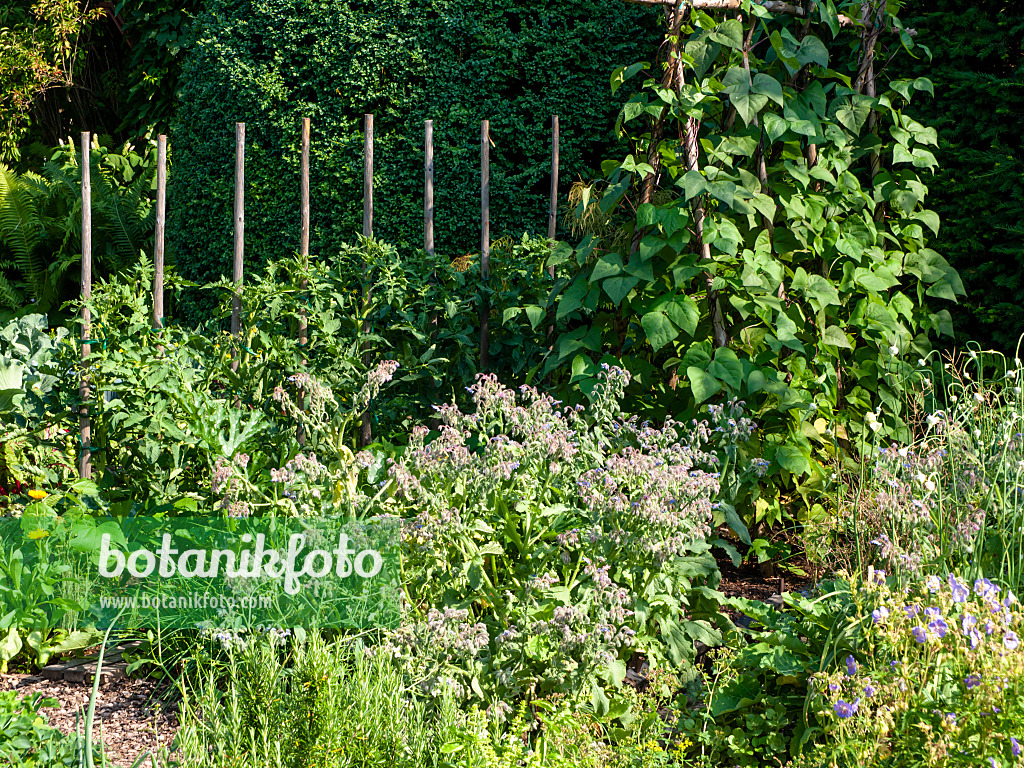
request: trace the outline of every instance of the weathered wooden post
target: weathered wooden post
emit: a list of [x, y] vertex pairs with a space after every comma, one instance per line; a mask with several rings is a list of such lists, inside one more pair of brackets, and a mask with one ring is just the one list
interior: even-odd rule
[[434, 162], [433, 139], [433, 121], [428, 119], [425, 123], [424, 204], [424, 248], [429, 257], [434, 257]]
[[[308, 268], [310, 224], [309, 177], [310, 118], [303, 118], [301, 125], [300, 195], [300, 247], [299, 252], [303, 270]], [[304, 276], [300, 284], [303, 304], [300, 308], [298, 333], [300, 347], [304, 348], [307, 344], [308, 326], [306, 304], [308, 300], [306, 293], [308, 282]], [[297, 394], [299, 410], [304, 410], [305, 402], [304, 390], [300, 384]], [[305, 439], [303, 425], [299, 423], [296, 436], [300, 445], [304, 445]], [[305, 367], [307, 361], [304, 357], [301, 364]]]
[[153, 311], [152, 325], [155, 330], [163, 329], [164, 322], [164, 258], [165, 250], [164, 246], [166, 219], [166, 150], [167, 136], [162, 134], [158, 136], [157, 163], [157, 183], [154, 244], [154, 266]]
[[[557, 222], [558, 189], [559, 177], [559, 117], [555, 114], [552, 118], [552, 152], [550, 198], [547, 235], [549, 240], [554, 240], [556, 234]], [[547, 337], [550, 343], [554, 334], [554, 324], [549, 324], [547, 331]], [[555, 268], [552, 264], [548, 269], [549, 274], [553, 279], [555, 272]]]
[[[559, 118], [556, 114], [552, 119], [552, 151], [551, 170], [550, 203], [548, 219], [548, 228], [547, 235], [549, 239], [554, 239], [556, 234], [559, 174]], [[550, 275], [554, 276], [554, 266], [548, 268]]]
[[232, 309], [231, 332], [235, 342], [231, 367], [233, 371], [238, 371], [241, 342], [240, 314], [241, 310], [241, 289], [243, 277], [244, 237], [244, 170], [245, 148], [245, 123], [236, 123], [235, 187], [234, 194], [234, 245], [233, 274], [234, 292]]
[[[373, 229], [373, 126], [374, 116], [367, 113], [364, 117], [364, 188], [363, 233], [364, 237], [371, 237]], [[365, 296], [364, 308], [367, 313], [364, 317], [362, 328], [362, 332], [367, 335], [370, 331], [370, 326], [368, 313], [372, 296], [369, 284], [370, 272], [368, 268], [364, 272], [365, 286], [364, 290]], [[372, 440], [372, 426], [368, 408], [361, 416], [360, 444], [364, 446], [369, 444]], [[363, 358], [364, 365], [370, 365], [369, 353], [365, 352]]]
[[[310, 118], [303, 118], [301, 126], [301, 143], [300, 200], [300, 257], [304, 269], [308, 267], [310, 226], [309, 171], [310, 132]], [[307, 310], [303, 305], [300, 309], [299, 332], [299, 340], [300, 346], [305, 346], [307, 342]], [[300, 285], [304, 293], [307, 286], [307, 281], [304, 277]]]
[[81, 246], [82, 250], [81, 269], [81, 362], [79, 388], [80, 401], [79, 414], [80, 436], [79, 470], [80, 478], [91, 479], [91, 422], [89, 412], [90, 385], [87, 371], [88, 359], [90, 355], [91, 321], [90, 312], [87, 303], [91, 296], [91, 190], [90, 167], [91, 163], [90, 150], [91, 139], [90, 132], [81, 132], [81, 187], [82, 223]]
[[489, 365], [489, 318], [490, 308], [487, 290], [489, 286], [490, 258], [489, 184], [489, 121], [484, 119], [481, 123], [481, 260], [480, 264], [481, 274], [480, 329], [480, 371], [486, 372]]

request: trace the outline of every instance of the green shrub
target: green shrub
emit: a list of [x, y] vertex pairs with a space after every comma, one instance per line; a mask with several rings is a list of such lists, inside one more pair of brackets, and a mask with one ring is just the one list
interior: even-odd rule
[[927, 77], [935, 84], [935, 96], [915, 106], [918, 120], [938, 130], [939, 142], [935, 153], [940, 167], [930, 185], [929, 203], [944, 223], [933, 244], [962, 275], [969, 298], [951, 311], [958, 337], [1012, 352], [1024, 327], [1024, 153], [1019, 117], [1024, 108], [1024, 44], [1024, 10], [995, 0], [979, 0], [967, 6], [948, 0], [907, 3], [903, 13], [907, 26], [917, 29], [917, 42], [931, 49], [931, 57], [900, 57], [892, 63], [893, 77]]
[[298, 159], [300, 117], [311, 116], [311, 250], [328, 256], [360, 229], [362, 205], [362, 115], [375, 113], [375, 235], [398, 245], [422, 243], [423, 120], [434, 119], [437, 251], [455, 256], [479, 249], [479, 167], [480, 119], [491, 120], [491, 217], [494, 236], [546, 232], [550, 159], [550, 115], [560, 114], [562, 178], [588, 173], [614, 142], [612, 127], [619, 103], [607, 96], [607, 79], [617, 62], [650, 55], [659, 43], [653, 10], [600, 0], [540, 4], [526, 0], [388, 0], [384, 2], [325, 0], [214, 0], [197, 22], [196, 39], [183, 66], [181, 102], [172, 136], [178, 162], [170, 188], [169, 238], [184, 277], [205, 282], [230, 272], [235, 121], [247, 122], [246, 251], [253, 266], [295, 251], [299, 235]]

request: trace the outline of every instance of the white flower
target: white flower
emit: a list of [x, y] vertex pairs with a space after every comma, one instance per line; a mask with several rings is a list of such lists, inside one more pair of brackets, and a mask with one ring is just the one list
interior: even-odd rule
[[921, 473], [918, 473], [915, 478], [918, 482], [923, 483], [925, 483], [927, 479], [926, 476]]
[[973, 436], [978, 439], [981, 435], [981, 431], [980, 429], [976, 429], [973, 432]]
[[837, 474], [833, 472], [830, 477], [831, 482], [832, 481], [835, 481], [837, 478]]
[[927, 491], [931, 492], [935, 490], [935, 484], [931, 480], [927, 480], [924, 485]]
[[981, 392], [975, 392], [973, 397], [974, 397], [975, 402], [979, 403], [979, 404], [984, 402], [984, 397]]
[[899, 354], [899, 350], [898, 346], [894, 345], [893, 345], [891, 346], [890, 346], [888, 352], [889, 350], [890, 355], [895, 356]]
[[1021, 391], [1021, 387], [1014, 387], [1012, 392], [1016, 395], [1020, 395], [1022, 390]]
[[953, 402], [957, 402], [958, 400], [958, 396], [956, 395], [951, 395], [950, 400]]
[[926, 377], [926, 378], [922, 379], [925, 387], [930, 387], [932, 383], [930, 379]]
[[927, 361], [923, 358], [919, 358], [918, 363], [919, 367], [924, 367], [927, 365]]
[[941, 412], [937, 412], [934, 414], [929, 414], [926, 418], [926, 423], [928, 427], [934, 426], [940, 422], [941, 418]]
[[969, 352], [969, 356], [973, 359], [977, 359], [977, 355], [976, 351], [972, 350]]
[[901, 458], [905, 458], [907, 457], [909, 452], [907, 447], [903, 447], [898, 450], [898, 453]]

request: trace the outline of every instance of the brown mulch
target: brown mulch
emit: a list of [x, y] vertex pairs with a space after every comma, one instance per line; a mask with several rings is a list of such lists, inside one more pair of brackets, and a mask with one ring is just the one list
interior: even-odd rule
[[792, 570], [807, 574], [811, 571], [803, 554], [787, 563], [791, 569], [782, 569], [769, 562], [764, 566], [749, 562], [743, 563], [737, 568], [725, 554], [717, 551], [715, 553], [721, 575], [721, 581], [718, 589], [728, 597], [741, 597], [758, 600], [763, 602], [776, 595], [805, 590], [813, 585], [813, 581], [809, 575], [800, 575]]
[[[102, 741], [110, 765], [126, 768], [132, 765], [139, 755], [162, 745], [170, 745], [178, 726], [174, 708], [170, 707], [165, 711], [160, 696], [166, 692], [166, 687], [150, 680], [129, 678], [113, 682], [99, 689], [95, 712], [94, 741], [99, 743], [102, 726]], [[44, 708], [39, 711], [50, 724], [65, 733], [74, 732], [76, 727], [76, 711], [80, 713], [78, 723], [83, 723], [91, 692], [92, 685], [48, 680], [25, 674], [0, 675], [0, 690], [16, 689], [19, 696], [27, 696], [37, 692], [60, 701], [60, 708]], [[152, 766], [148, 759], [142, 765]]]

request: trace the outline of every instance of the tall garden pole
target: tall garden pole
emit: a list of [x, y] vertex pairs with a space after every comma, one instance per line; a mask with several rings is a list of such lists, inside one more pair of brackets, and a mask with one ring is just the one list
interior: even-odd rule
[[424, 206], [424, 249], [431, 259], [434, 255], [434, 159], [433, 136], [433, 121], [428, 119], [425, 123]]
[[153, 311], [152, 325], [155, 330], [162, 329], [164, 324], [164, 298], [163, 294], [164, 280], [164, 242], [166, 219], [166, 148], [167, 136], [162, 134], [158, 136], [157, 165], [156, 215], [154, 241], [154, 266]]
[[[310, 118], [303, 118], [301, 126], [300, 211], [300, 258], [304, 269], [308, 268], [310, 223], [309, 174]], [[306, 303], [308, 299], [306, 292], [308, 281], [304, 276], [300, 284], [303, 302], [299, 312], [299, 324], [298, 333], [300, 347], [304, 348], [307, 343], [308, 328]], [[304, 411], [304, 391], [300, 384], [297, 395], [299, 409]], [[297, 429], [297, 439], [300, 445], [305, 444], [305, 435], [301, 422]], [[307, 359], [303, 358], [302, 365], [306, 364]]]
[[[555, 239], [556, 230], [559, 174], [559, 117], [555, 114], [552, 118], [552, 151], [551, 170], [550, 203], [548, 219], [548, 228], [547, 235], [549, 239]], [[548, 268], [550, 276], [554, 276], [554, 266]]]
[[[373, 229], [373, 130], [374, 115], [367, 113], [364, 117], [364, 178], [363, 189], [364, 193], [363, 228], [363, 237], [371, 237]], [[366, 446], [372, 441], [372, 427], [369, 410], [361, 415], [360, 445]], [[361, 330], [365, 334], [369, 334], [370, 328], [368, 312], [372, 296], [369, 285], [369, 270], [365, 270], [364, 274], [366, 282], [365, 289], [365, 301], [364, 306], [366, 310]], [[363, 363], [368, 366], [370, 362], [368, 351], [363, 356]]]
[[81, 132], [81, 185], [82, 223], [81, 246], [82, 250], [81, 271], [81, 361], [79, 389], [80, 400], [79, 415], [80, 434], [79, 473], [82, 479], [91, 479], [91, 424], [88, 403], [90, 395], [90, 387], [87, 369], [87, 364], [90, 353], [91, 322], [90, 311], [86, 303], [91, 297], [91, 209], [90, 149], [91, 139], [89, 132]]
[[[424, 249], [428, 257], [432, 261], [435, 254], [434, 233], [434, 157], [433, 134], [433, 120], [425, 120], [424, 147]], [[438, 319], [436, 313], [432, 313], [429, 319], [429, 323], [433, 330], [436, 330]], [[432, 269], [430, 284], [436, 284], [436, 269]]]
[[[552, 150], [550, 196], [547, 236], [549, 240], [554, 240], [556, 234], [559, 174], [559, 119], [558, 115], [552, 115]], [[548, 326], [547, 333], [549, 341], [553, 338], [554, 330], [554, 324]], [[548, 274], [553, 278], [556, 270], [552, 264], [548, 269]]]
[[[304, 268], [308, 267], [310, 226], [309, 167], [310, 135], [310, 118], [303, 118], [301, 125], [301, 161], [300, 184], [300, 213], [301, 221], [299, 254]], [[307, 312], [305, 305], [300, 308], [299, 333], [299, 340], [300, 346], [305, 346], [307, 342]], [[304, 277], [300, 286], [304, 293], [307, 286], [307, 281]]]
[[480, 371], [487, 371], [489, 363], [489, 298], [487, 291], [489, 282], [490, 264], [489, 177], [489, 121], [484, 119], [481, 123], [481, 274], [482, 292], [480, 306]]
[[243, 277], [244, 237], [244, 169], [245, 147], [245, 123], [236, 123], [235, 187], [234, 194], [234, 243], [233, 276], [234, 289], [231, 325], [231, 333], [235, 340], [235, 346], [231, 367], [234, 372], [238, 370], [240, 350], [240, 337], [241, 289]]

